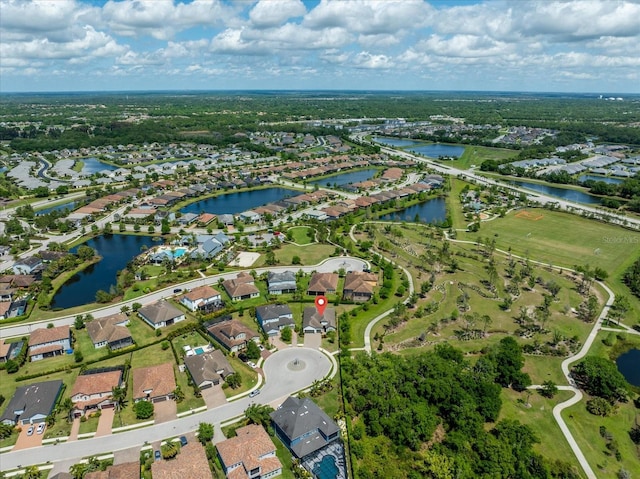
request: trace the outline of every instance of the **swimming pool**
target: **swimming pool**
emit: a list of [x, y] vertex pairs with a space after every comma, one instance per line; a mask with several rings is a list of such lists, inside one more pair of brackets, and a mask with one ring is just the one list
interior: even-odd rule
[[202, 347], [196, 347], [198, 348], [194, 348], [194, 352], [198, 355], [204, 354], [205, 351], [204, 350]]
[[317, 476], [320, 479], [334, 479], [338, 477], [339, 470], [336, 464], [336, 459], [331, 455], [325, 455], [322, 459], [313, 469], [313, 474]]

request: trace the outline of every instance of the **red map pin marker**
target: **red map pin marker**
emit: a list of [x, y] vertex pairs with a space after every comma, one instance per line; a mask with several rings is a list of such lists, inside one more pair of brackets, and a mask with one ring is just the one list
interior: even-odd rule
[[325, 309], [327, 305], [327, 301], [326, 297], [322, 296], [317, 296], [315, 300], [315, 305], [318, 312], [321, 316], [324, 314]]

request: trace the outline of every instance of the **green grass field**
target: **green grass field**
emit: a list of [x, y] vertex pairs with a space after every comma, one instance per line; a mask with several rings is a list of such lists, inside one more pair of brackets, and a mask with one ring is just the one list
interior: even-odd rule
[[297, 226], [295, 227], [289, 228], [288, 233], [290, 232], [292, 236], [292, 240], [299, 245], [303, 245], [310, 244], [314, 241], [314, 235], [315, 233], [313, 229], [308, 227], [302, 226]]
[[[322, 244], [316, 244], [305, 246], [298, 246], [291, 244], [287, 244], [274, 251], [279, 265], [291, 265], [293, 257], [297, 256], [300, 258], [302, 265], [314, 265], [331, 256], [335, 251], [335, 247], [330, 245]], [[257, 262], [252, 266], [257, 267], [261, 267], [265, 266], [265, 255], [261, 255]], [[295, 269], [295, 265], [291, 267]]]
[[454, 161], [447, 161], [442, 163], [461, 169], [468, 169], [474, 166], [478, 168], [487, 159], [500, 160], [515, 158], [517, 155], [517, 151], [506, 149], [477, 146], [466, 146], [463, 155], [458, 159]]

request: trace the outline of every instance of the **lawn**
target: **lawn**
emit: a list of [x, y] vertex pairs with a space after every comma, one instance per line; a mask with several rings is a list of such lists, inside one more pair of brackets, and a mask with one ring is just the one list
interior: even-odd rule
[[[331, 245], [321, 244], [316, 244], [304, 246], [299, 246], [291, 244], [286, 244], [274, 251], [279, 266], [284, 265], [292, 265], [292, 260], [295, 255], [299, 257], [302, 265], [315, 265], [333, 255], [335, 251], [335, 247]], [[261, 267], [265, 266], [265, 255], [261, 255], [257, 262], [252, 266], [257, 267]]]
[[640, 250], [635, 247], [635, 254], [630, 254], [633, 250], [630, 245], [640, 243], [640, 233], [629, 231], [624, 228], [587, 219], [572, 214], [541, 209], [528, 209], [531, 214], [543, 217], [537, 221], [516, 216], [520, 211], [512, 211], [506, 217], [483, 223], [478, 233], [459, 232], [458, 239], [476, 241], [488, 235], [495, 239], [497, 248], [505, 250], [511, 249], [516, 254], [529, 257], [533, 260], [570, 267], [588, 264], [592, 267], [600, 267], [608, 271], [610, 276], [617, 276], [637, 258]]
[[257, 383], [257, 373], [247, 365], [235, 357], [227, 356], [229, 362], [235, 373], [240, 375], [241, 379], [241, 383], [240, 387], [233, 389], [227, 387], [223, 387], [223, 390], [227, 398], [232, 397], [247, 391], [254, 387]]
[[304, 226], [297, 226], [288, 229], [287, 233], [291, 233], [292, 239], [293, 242], [299, 245], [304, 245], [309, 244], [315, 241], [314, 236], [315, 232], [312, 228]]
[[501, 160], [515, 158], [519, 152], [507, 149], [478, 146], [466, 146], [464, 152], [458, 160], [442, 162], [455, 168], [468, 169], [474, 166], [478, 168], [486, 160], [491, 159], [500, 161]]
[[86, 421], [81, 421], [80, 423], [79, 434], [83, 434], [87, 433], [96, 432], [99, 423], [100, 415], [95, 414], [90, 417], [88, 417]]
[[[574, 455], [555, 420], [551, 411], [555, 405], [570, 398], [573, 394], [568, 391], [560, 391], [551, 399], [546, 399], [535, 391], [521, 393], [508, 389], [503, 389], [501, 396], [503, 403], [498, 420], [509, 419], [515, 419], [528, 426], [534, 431], [540, 442], [534, 446], [535, 450], [550, 460], [559, 460], [570, 463], [578, 471], [582, 471]], [[527, 400], [531, 407], [524, 406]]]

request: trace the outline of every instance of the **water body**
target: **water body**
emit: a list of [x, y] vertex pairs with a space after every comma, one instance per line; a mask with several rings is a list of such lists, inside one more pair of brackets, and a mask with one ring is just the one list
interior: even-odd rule
[[371, 179], [376, 174], [377, 170], [375, 169], [365, 169], [356, 171], [348, 172], [343, 173], [325, 178], [307, 182], [307, 184], [331, 187], [337, 186], [338, 187], [350, 184], [357, 183]]
[[607, 177], [587, 174], [583, 174], [578, 177], [578, 181], [584, 182], [588, 180], [600, 181], [611, 184], [619, 184], [623, 182], [623, 180], [618, 178]]
[[48, 207], [37, 211], [36, 214], [37, 216], [48, 214], [54, 211], [60, 211], [67, 210], [71, 211], [75, 209], [77, 202], [68, 202], [70, 203], [65, 203], [54, 206]]
[[427, 223], [442, 223], [446, 218], [446, 203], [444, 198], [434, 198], [422, 203], [414, 205], [397, 212], [386, 214], [380, 217], [381, 220], [388, 221], [401, 221], [414, 222], [417, 213], [420, 219], [420, 222]]
[[465, 148], [461, 146], [442, 144], [429, 144], [421, 146], [407, 149], [412, 152], [424, 155], [433, 158], [438, 158], [442, 156], [449, 157], [453, 157], [457, 158], [461, 157], [465, 150]]
[[411, 140], [400, 139], [391, 137], [372, 137], [372, 140], [375, 142], [391, 146], [398, 147], [405, 147], [418, 145], [422, 143]]
[[244, 191], [235, 193], [229, 193], [191, 203], [180, 210], [181, 213], [191, 213], [198, 214], [205, 212], [218, 215], [223, 214], [236, 214], [266, 204], [276, 202], [285, 198], [298, 195], [301, 192], [283, 188], [274, 187], [264, 189]]
[[313, 474], [319, 479], [334, 479], [338, 477], [338, 468], [336, 464], [336, 459], [331, 455], [325, 455], [319, 463], [317, 463], [313, 469]]
[[591, 205], [596, 204], [600, 204], [600, 200], [598, 197], [576, 190], [556, 187], [545, 184], [535, 183], [517, 180], [513, 180], [508, 183], [519, 186], [551, 196], [561, 199], [578, 203]]
[[[52, 301], [52, 307], [59, 308], [69, 308], [95, 302], [95, 295], [98, 290], [109, 291], [111, 285], [115, 285], [117, 280], [117, 272], [125, 268], [128, 262], [141, 253], [143, 245], [149, 248], [155, 245], [151, 236], [138, 236], [114, 234], [112, 235], [102, 235], [87, 241], [85, 245], [95, 249], [102, 259], [69, 279], [56, 293]], [[77, 251], [77, 247], [70, 251]]]
[[93, 158], [84, 158], [79, 161], [83, 161], [83, 167], [81, 171], [82, 175], [91, 175], [99, 172], [104, 170], [113, 171], [119, 168], [118, 167], [105, 163], [104, 163], [97, 159], [92, 157]]
[[620, 372], [630, 384], [640, 387], [640, 349], [632, 349], [627, 352], [619, 356], [616, 361], [617, 367]]

